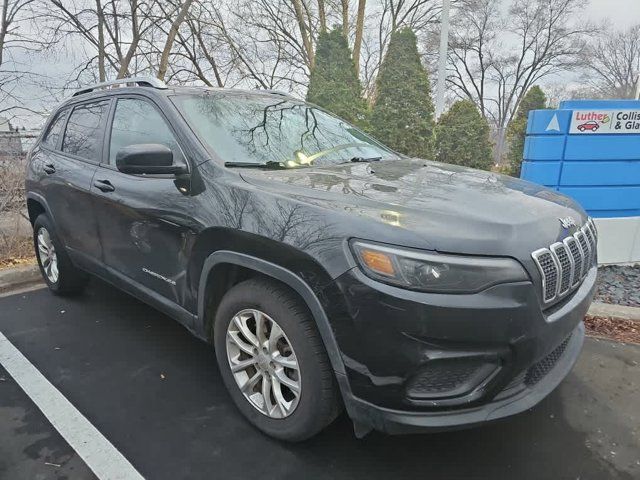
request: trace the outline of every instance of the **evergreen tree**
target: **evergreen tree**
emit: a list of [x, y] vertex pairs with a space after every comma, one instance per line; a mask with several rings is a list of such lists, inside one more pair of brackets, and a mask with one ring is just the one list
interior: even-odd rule
[[351, 55], [348, 44], [340, 28], [336, 28], [329, 32], [320, 32], [316, 51], [314, 68], [312, 68], [306, 100], [319, 106], [356, 125], [363, 125], [366, 117], [366, 104], [362, 97], [362, 88]]
[[509, 145], [509, 149], [507, 155], [510, 167], [510, 174], [519, 178], [520, 174], [526, 133], [526, 130], [529, 110], [546, 109], [546, 97], [540, 86], [533, 86], [525, 95], [522, 100], [516, 114], [511, 121], [507, 129], [507, 140]]
[[448, 111], [441, 116], [435, 128], [435, 154], [438, 161], [480, 169], [490, 170], [493, 164], [489, 125], [486, 120], [479, 112], [474, 103], [469, 100], [462, 100], [454, 103]]
[[433, 119], [434, 109], [431, 97], [431, 88], [427, 72], [422, 63], [418, 52], [416, 36], [410, 28], [404, 28], [393, 33], [376, 81], [376, 96], [371, 118], [371, 133], [383, 143], [404, 154], [429, 159], [433, 157]]

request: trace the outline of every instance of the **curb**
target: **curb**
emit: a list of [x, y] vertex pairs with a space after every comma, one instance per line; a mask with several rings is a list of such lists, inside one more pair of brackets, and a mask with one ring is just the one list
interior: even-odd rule
[[43, 281], [38, 265], [28, 265], [14, 268], [0, 270], [0, 293], [37, 283], [39, 283]]
[[634, 307], [602, 303], [598, 302], [593, 302], [588, 311], [587, 315], [597, 317], [604, 317], [614, 319], [620, 319], [632, 321], [640, 323], [640, 307]]

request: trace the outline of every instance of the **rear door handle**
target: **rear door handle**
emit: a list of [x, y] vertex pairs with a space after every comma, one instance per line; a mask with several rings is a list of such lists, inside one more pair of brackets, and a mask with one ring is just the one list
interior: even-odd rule
[[54, 164], [50, 163], [48, 163], [43, 166], [43, 170], [48, 174], [52, 174], [55, 173], [56, 170]]
[[112, 192], [116, 189], [115, 188], [108, 180], [98, 180], [94, 182], [94, 186], [103, 192]]

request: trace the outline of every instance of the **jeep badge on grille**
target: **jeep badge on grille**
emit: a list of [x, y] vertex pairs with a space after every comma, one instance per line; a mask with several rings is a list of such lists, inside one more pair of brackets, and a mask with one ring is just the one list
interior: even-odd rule
[[568, 216], [563, 218], [559, 218], [559, 220], [563, 228], [567, 229], [571, 227], [576, 226], [576, 223], [574, 218], [570, 216]]

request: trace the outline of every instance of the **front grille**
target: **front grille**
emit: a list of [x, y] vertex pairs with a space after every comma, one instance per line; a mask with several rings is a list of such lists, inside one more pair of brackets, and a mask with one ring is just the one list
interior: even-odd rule
[[542, 248], [532, 253], [532, 257], [538, 268], [542, 277], [542, 293], [544, 302], [548, 303], [565, 296], [582, 281], [596, 260], [597, 240], [597, 232], [593, 222], [590, 218], [585, 225], [573, 235], [566, 238], [561, 242], [555, 243], [548, 248]]
[[562, 356], [572, 336], [571, 333], [563, 342], [550, 353], [542, 359], [533, 365], [527, 370], [524, 381], [527, 386], [531, 386], [535, 384], [539, 381], [553, 369]]

